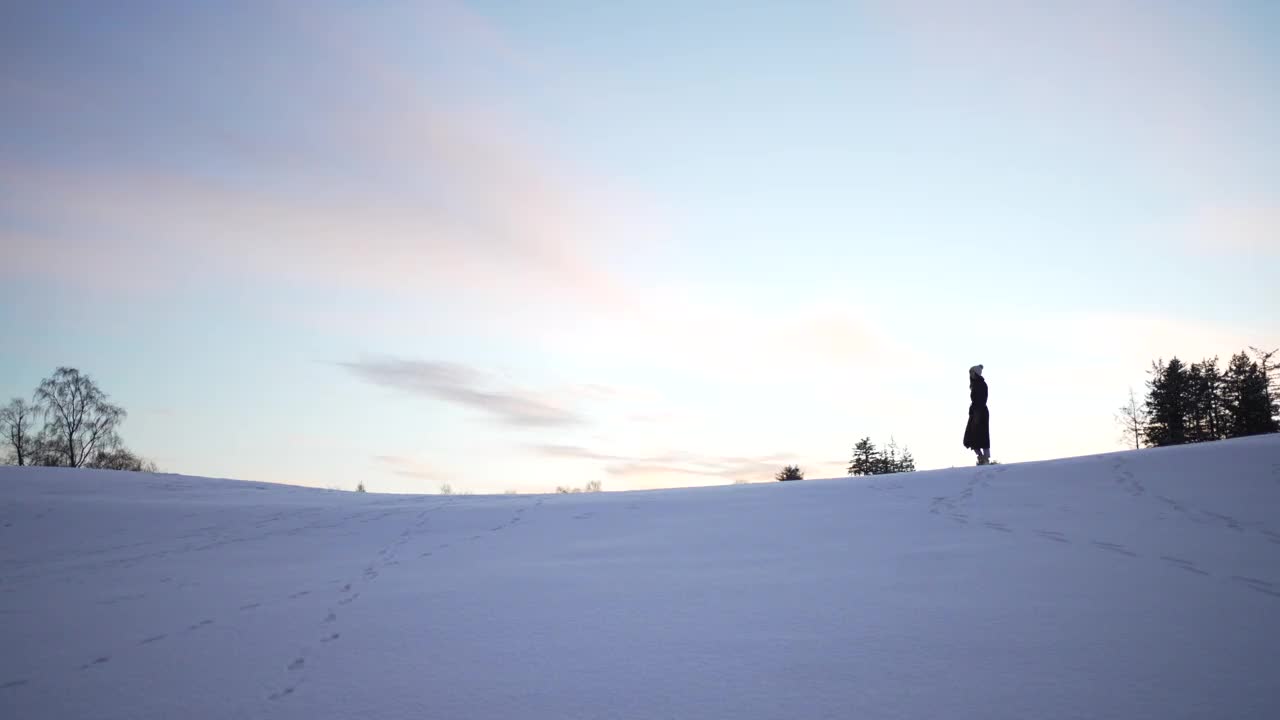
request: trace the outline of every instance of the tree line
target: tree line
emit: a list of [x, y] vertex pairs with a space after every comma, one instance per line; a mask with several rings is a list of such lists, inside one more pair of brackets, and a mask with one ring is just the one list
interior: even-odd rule
[[106, 393], [87, 375], [72, 367], [58, 367], [52, 375], [42, 380], [30, 399], [14, 398], [0, 409], [0, 446], [5, 464], [37, 466], [87, 468], [155, 472], [156, 464], [140, 457], [124, 446], [117, 430], [128, 415], [123, 408], [110, 402]]
[[[853, 449], [853, 456], [848, 469], [849, 476], [866, 476], [908, 472], [914, 472], [916, 468], [914, 458], [909, 449], [904, 446], [901, 449], [893, 439], [883, 448], [877, 448], [871, 437], [865, 437], [856, 443]], [[792, 481], [804, 479], [803, 469], [795, 465], [787, 465], [774, 476], [777, 481]]]
[[1244, 351], [1234, 354], [1224, 368], [1219, 369], [1217, 356], [1188, 364], [1175, 356], [1166, 363], [1161, 358], [1152, 362], [1144, 400], [1139, 401], [1131, 389], [1129, 400], [1119, 411], [1118, 419], [1124, 430], [1126, 441], [1136, 447], [1155, 447], [1203, 442], [1270, 433], [1280, 432], [1280, 364], [1272, 360], [1280, 351], [1265, 351], [1250, 347], [1254, 356]]

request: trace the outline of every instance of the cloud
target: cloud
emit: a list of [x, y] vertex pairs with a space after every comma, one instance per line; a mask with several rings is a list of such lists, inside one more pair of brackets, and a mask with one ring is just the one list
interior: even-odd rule
[[579, 425], [586, 422], [585, 418], [555, 399], [521, 389], [492, 389], [495, 380], [472, 368], [452, 363], [397, 360], [366, 360], [339, 364], [358, 377], [376, 385], [410, 394], [428, 397], [485, 413], [504, 424], [524, 428], [540, 428]]
[[[512, 66], [533, 77], [539, 72], [492, 27], [460, 3], [362, 13], [265, 12], [246, 32], [211, 35], [201, 30], [202, 9], [168, 10], [161, 21], [192, 50], [169, 63], [153, 62], [159, 40], [144, 34], [125, 43], [108, 32], [75, 56], [101, 52], [111, 60], [87, 69], [56, 58], [58, 48], [81, 40], [54, 32], [47, 40], [49, 59], [0, 73], [16, 111], [0, 119], [2, 133], [77, 148], [74, 165], [58, 154], [23, 151], [17, 143], [0, 172], [0, 209], [30, 231], [22, 236], [8, 226], [0, 246], [19, 261], [0, 268], [65, 280], [68, 266], [114, 290], [215, 269], [238, 277], [247, 272], [328, 286], [342, 284], [412, 293], [455, 291], [608, 302], [619, 284], [602, 259], [614, 237], [623, 242], [635, 233], [624, 199], [551, 153], [514, 106], [476, 101], [475, 88], [460, 85], [434, 68], [493, 68], [499, 78]], [[76, 98], [82, 112], [64, 112], [58, 98]], [[12, 81], [29, 70], [38, 80]], [[406, 38], [406, 26], [426, 29]], [[251, 22], [232, 13], [227, 21]]]
[[[710, 478], [730, 482], [738, 480], [755, 481], [770, 479], [783, 465], [797, 462], [797, 457], [786, 452], [755, 456], [726, 455], [722, 456], [675, 451], [652, 454], [619, 454], [597, 451], [582, 446], [558, 444], [544, 444], [533, 447], [534, 452], [545, 457], [593, 461], [603, 463], [605, 473], [625, 481], [634, 481], [648, 485], [669, 485], [671, 476]], [[828, 470], [832, 463], [820, 463], [818, 466]]]
[[439, 475], [436, 470], [421, 462], [413, 459], [400, 456], [388, 455], [376, 455], [373, 459], [384, 465], [389, 466], [394, 474], [404, 477], [423, 480], [434, 481], [439, 480]]

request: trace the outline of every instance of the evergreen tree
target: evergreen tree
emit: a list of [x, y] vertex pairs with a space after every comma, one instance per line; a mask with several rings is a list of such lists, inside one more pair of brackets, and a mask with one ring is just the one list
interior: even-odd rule
[[1160, 360], [1153, 362], [1146, 403], [1151, 415], [1144, 434], [1149, 445], [1159, 447], [1187, 443], [1188, 402], [1191, 394], [1189, 373], [1182, 361], [1175, 357], [1166, 364]]
[[855, 445], [853, 458], [848, 470], [849, 474], [853, 476], [867, 476], [875, 474], [879, 466], [878, 451], [870, 439], [866, 436]]
[[899, 447], [894, 439], [890, 440], [883, 450], [879, 450], [868, 436], [855, 445], [853, 459], [848, 469], [849, 474], [853, 476], [864, 476], [879, 475], [903, 472], [914, 472], [916, 468], [914, 458], [907, 447]]
[[879, 455], [877, 465], [877, 474], [887, 474], [899, 472], [899, 462], [898, 447], [895, 440], [892, 437], [884, 450]]
[[1233, 356], [1222, 381], [1226, 437], [1238, 437], [1277, 432], [1277, 424], [1267, 386], [1267, 378], [1258, 364], [1242, 352]]
[[901, 457], [899, 459], [896, 472], [915, 472], [916, 468], [913, 456], [908, 449], [904, 447]]
[[1221, 424], [1222, 408], [1221, 382], [1222, 378], [1217, 366], [1217, 357], [1191, 365], [1188, 371], [1186, 391], [1187, 395], [1185, 405], [1187, 409], [1186, 426], [1186, 442], [1203, 442], [1217, 440], [1223, 437]]

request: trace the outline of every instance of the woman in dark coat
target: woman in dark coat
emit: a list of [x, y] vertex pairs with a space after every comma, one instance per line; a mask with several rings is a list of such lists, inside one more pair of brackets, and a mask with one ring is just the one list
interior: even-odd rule
[[988, 387], [982, 375], [983, 365], [979, 364], [969, 369], [971, 402], [967, 424], [964, 436], [964, 446], [976, 452], [978, 465], [987, 465], [990, 461], [990, 449], [989, 412], [987, 405]]

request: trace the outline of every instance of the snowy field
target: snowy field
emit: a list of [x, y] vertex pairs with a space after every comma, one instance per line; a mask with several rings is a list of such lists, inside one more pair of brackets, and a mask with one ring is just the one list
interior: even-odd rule
[[561, 720], [567, 718], [1040, 718], [1280, 718], [1280, 435], [1211, 444], [1010, 466], [972, 467], [894, 476], [644, 492], [538, 496], [412, 496], [361, 494], [167, 475], [0, 467], [0, 718], [324, 718]]

